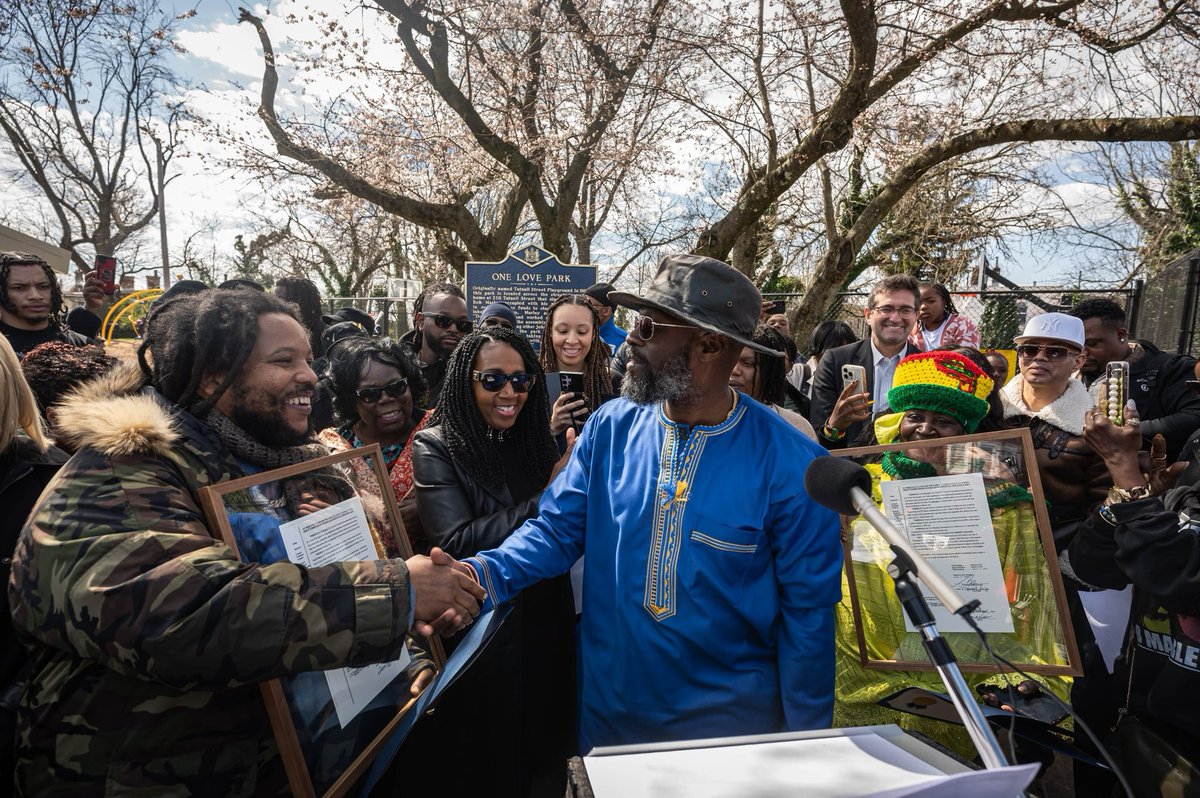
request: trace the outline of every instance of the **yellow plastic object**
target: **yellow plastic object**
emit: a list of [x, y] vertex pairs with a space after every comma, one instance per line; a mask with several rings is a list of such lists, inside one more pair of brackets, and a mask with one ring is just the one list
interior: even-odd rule
[[143, 289], [123, 297], [111, 306], [102, 323], [100, 332], [106, 343], [111, 343], [112, 334], [123, 317], [138, 306], [147, 302], [151, 302], [163, 293], [163, 289]]

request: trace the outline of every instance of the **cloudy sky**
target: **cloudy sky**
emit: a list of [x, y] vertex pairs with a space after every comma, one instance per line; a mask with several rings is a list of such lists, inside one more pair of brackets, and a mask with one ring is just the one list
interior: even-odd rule
[[[250, 26], [237, 24], [238, 4], [227, 0], [199, 0], [198, 4], [176, 0], [161, 0], [179, 13], [195, 7], [197, 15], [181, 23], [180, 42], [188, 52], [177, 57], [176, 67], [190, 86], [186, 96], [189, 106], [202, 115], [261, 140], [268, 147], [266, 133], [254, 114], [263, 66], [257, 36]], [[271, 206], [268, 188], [245, 174], [225, 168], [217, 162], [225, 154], [223, 146], [201, 127], [185, 137], [186, 151], [172, 164], [178, 175], [168, 188], [168, 237], [174, 251], [198, 227], [211, 224], [213, 233], [202, 236], [210, 252], [228, 253], [236, 233], [254, 233], [254, 226], [246, 223], [250, 210]], [[1098, 258], [1096, 253], [1069, 243], [1060, 236], [1035, 238], [1014, 236], [1006, 241], [1007, 252], [992, 252], [989, 260], [1018, 282], [1046, 284], [1073, 283], [1079, 274], [1090, 270]], [[1108, 190], [1095, 173], [1095, 166], [1068, 146], [1046, 145], [1040, 151], [1060, 196], [1066, 198], [1078, 218], [1103, 222], [1116, 216]], [[277, 0], [253, 7], [257, 14], [264, 15], [277, 51], [286, 55], [294, 40], [317, 37], [314, 29], [307, 23], [287, 24], [288, 14], [305, 8], [298, 0]], [[281, 116], [299, 117], [341, 89], [336, 82], [308, 84], [302, 90], [289, 86], [289, 72], [281, 59], [281, 84], [277, 103]], [[610, 274], [621, 262], [606, 262], [601, 241], [597, 259], [603, 275]], [[344, 21], [357, 28], [364, 12], [347, 5]], [[685, 179], [663, 187], [662, 191], [686, 191], [698, 182]], [[391, 32], [368, 25], [366, 36], [388, 37]], [[144, 242], [149, 253], [157, 252], [157, 232]], [[1031, 189], [1027, 201], [1031, 206], [1046, 201]], [[401, 48], [393, 44], [380, 50], [395, 53]]]

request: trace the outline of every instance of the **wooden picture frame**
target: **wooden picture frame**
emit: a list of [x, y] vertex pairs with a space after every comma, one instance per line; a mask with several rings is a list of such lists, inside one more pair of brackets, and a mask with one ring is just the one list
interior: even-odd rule
[[[1073, 632], [1034, 449], [1028, 428], [945, 438], [847, 449], [831, 452], [835, 456], [852, 459], [861, 464], [880, 463], [885, 452], [945, 448], [945, 466], [949, 474], [985, 473], [988, 467], [1013, 477], [1005, 481], [1027, 489], [1032, 496], [1032, 517], [1036, 522], [1041, 558], [1036, 567], [1046, 569], [1036, 576], [1049, 582], [1049, 595], [1033, 595], [1029, 601], [1054, 600], [1053, 612], [1040, 620], [1057, 620], [1054, 661], [1014, 658], [1013, 652], [1033, 652], [1032, 634], [1023, 640], [1017, 632], [988, 635], [993, 644], [998, 636], [1007, 647], [1004, 656], [1027, 673], [1050, 676], [1082, 676], [1082, 662]], [[856, 579], [855, 570], [882, 565], [882, 561], [869, 566], [851, 556], [857, 536], [875, 534], [863, 519], [842, 516], [844, 564], [861, 663], [866, 669], [924, 671], [935, 669], [924, 656], [917, 632], [907, 632], [889, 657], [871, 657], [864, 630], [865, 587]], [[972, 673], [998, 673], [1000, 668], [980, 650], [974, 633], [938, 627], [959, 660], [961, 671]], [[895, 628], [894, 615], [903, 611], [894, 595], [881, 595], [877, 589], [870, 599], [878, 618], [890, 618], [885, 623], [871, 624], [874, 629]], [[1009, 595], [1009, 606], [1014, 615], [1023, 609], [1024, 598], [1015, 603]], [[980, 655], [975, 659], [963, 656], [965, 650]], [[896, 656], [901, 652], [917, 652], [914, 657]]]
[[[373, 444], [202, 488], [198, 493], [209, 524], [244, 562], [272, 562], [287, 558], [280, 533], [277, 547], [264, 556], [259, 547], [261, 539], [248, 537], [248, 530], [261, 531], [264, 517], [267, 531], [297, 517], [289, 506], [305, 487], [319, 491], [327, 488], [326, 498], [339, 498], [335, 505], [358, 499], [372, 536], [377, 560], [389, 557], [382, 541], [387, 540], [403, 560], [413, 555], [384, 465], [380, 446]], [[366, 771], [391, 733], [418, 701], [409, 694], [411, 670], [397, 675], [344, 725], [340, 723], [323, 671], [311, 671], [260, 683], [260, 689], [293, 794], [299, 798], [341, 798]], [[418, 639], [438, 673], [445, 665], [445, 656], [439, 639]], [[412, 640], [405, 647], [412, 651]]]

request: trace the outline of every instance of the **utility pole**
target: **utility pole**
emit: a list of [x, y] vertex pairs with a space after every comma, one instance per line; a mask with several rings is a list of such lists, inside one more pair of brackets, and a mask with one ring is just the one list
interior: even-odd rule
[[162, 265], [162, 287], [164, 291], [170, 287], [171, 281], [165, 210], [165, 162], [161, 142], [158, 137], [152, 135], [155, 146], [157, 173], [158, 203], [158, 210], [160, 233], [160, 242]]

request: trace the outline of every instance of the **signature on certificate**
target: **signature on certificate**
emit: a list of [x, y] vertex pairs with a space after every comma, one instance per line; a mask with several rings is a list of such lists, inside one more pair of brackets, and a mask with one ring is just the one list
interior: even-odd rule
[[979, 582], [973, 574], [968, 574], [960, 577], [953, 585], [956, 590], [964, 592], [973, 593], [988, 592], [989, 588], [986, 584]]

